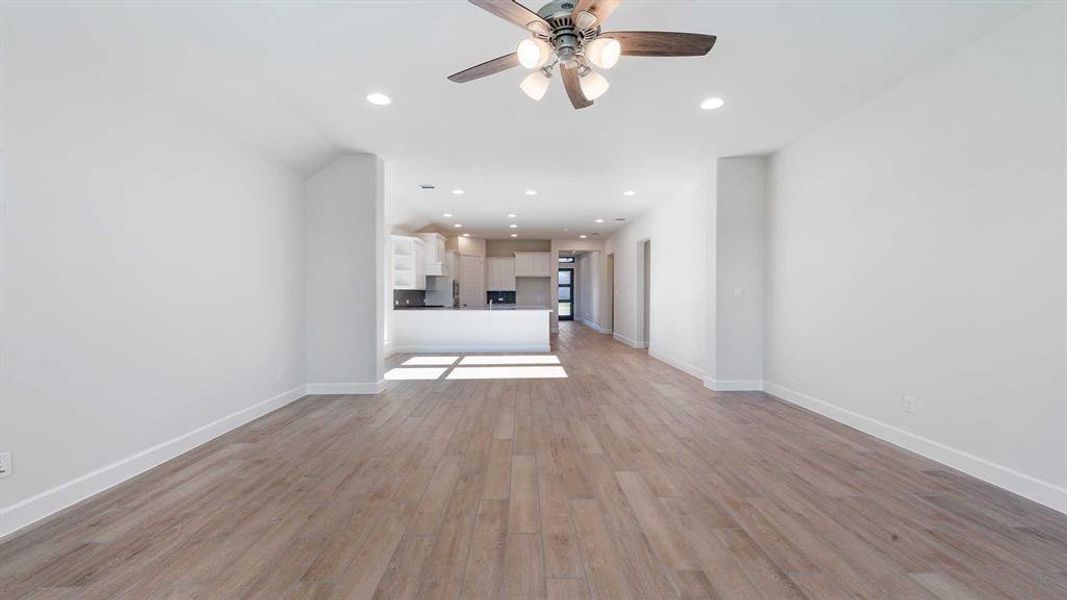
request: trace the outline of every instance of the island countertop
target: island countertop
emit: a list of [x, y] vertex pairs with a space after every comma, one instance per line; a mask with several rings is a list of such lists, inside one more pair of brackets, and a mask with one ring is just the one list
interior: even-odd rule
[[405, 306], [401, 305], [394, 307], [394, 310], [401, 311], [483, 311], [487, 312], [508, 311], [545, 311], [552, 312], [552, 309], [542, 306], [523, 306], [507, 305], [499, 306], [495, 305], [491, 308], [487, 306], [485, 307], [435, 307]]
[[392, 326], [388, 336], [395, 352], [550, 352], [550, 314], [554, 311], [545, 307], [513, 307], [441, 308], [420, 308], [398, 309], [393, 311]]

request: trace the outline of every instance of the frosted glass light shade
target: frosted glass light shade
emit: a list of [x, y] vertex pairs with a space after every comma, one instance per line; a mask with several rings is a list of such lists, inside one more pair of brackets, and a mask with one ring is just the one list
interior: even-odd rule
[[520, 87], [525, 94], [535, 101], [540, 101], [544, 96], [549, 86], [550, 80], [541, 70], [537, 70], [527, 75], [520, 84]]
[[586, 46], [585, 53], [586, 57], [596, 66], [603, 69], [610, 69], [617, 63], [621, 55], [621, 45], [616, 39], [610, 38], [597, 38], [591, 42]]
[[551, 45], [542, 40], [533, 38], [526, 38], [520, 41], [516, 49], [516, 53], [519, 61], [522, 66], [528, 69], [533, 69], [542, 66], [549, 59], [552, 49]]
[[601, 75], [593, 70], [580, 78], [580, 85], [583, 93], [588, 100], [595, 100], [604, 94], [610, 86], [609, 82]]

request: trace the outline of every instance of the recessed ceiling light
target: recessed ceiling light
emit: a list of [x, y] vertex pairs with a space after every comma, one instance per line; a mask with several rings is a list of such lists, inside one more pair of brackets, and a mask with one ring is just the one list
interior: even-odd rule
[[461, 189], [454, 189], [453, 191], [452, 189], [452, 194], [457, 195], [464, 195], [465, 193], [465, 191]]
[[517, 233], [513, 233], [509, 235], [511, 236], [509, 237], [515, 238], [519, 237]]
[[449, 218], [453, 217], [453, 213], [443, 213], [443, 217], [448, 218]]
[[624, 197], [625, 196], [632, 196], [636, 195], [636, 192], [633, 190], [627, 190], [623, 192]]
[[456, 223], [452, 226], [455, 228], [461, 228], [462, 226], [462, 224], [458, 223]]
[[508, 225], [510, 226], [508, 227], [513, 229], [518, 227], [518, 225], [513, 223], [513, 224]]
[[724, 105], [724, 99], [717, 97], [706, 98], [700, 105], [700, 108], [704, 110], [712, 110], [720, 108]]
[[597, 219], [596, 218], [595, 223], [601, 224], [599, 223], [604, 223], [604, 219]]
[[588, 236], [584, 234], [580, 235], [579, 237], [582, 239], [586, 239]]
[[537, 195], [538, 192], [537, 191], [532, 189], [529, 189], [525, 191], [525, 193], [526, 195], [531, 196]]
[[513, 219], [517, 217], [517, 215], [513, 213], [510, 213], [506, 216], [509, 218]]
[[383, 93], [377, 92], [373, 92], [375, 93], [368, 94], [366, 98], [368, 102], [379, 106], [383, 106], [391, 104], [391, 100], [388, 96]]
[[470, 234], [468, 233], [464, 233], [463, 232], [462, 237], [470, 237]]

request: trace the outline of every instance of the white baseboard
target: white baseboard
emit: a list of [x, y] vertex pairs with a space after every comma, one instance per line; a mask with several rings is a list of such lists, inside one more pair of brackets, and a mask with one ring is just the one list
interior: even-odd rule
[[271, 412], [305, 396], [305, 386], [301, 385], [288, 391], [219, 419], [162, 443], [112, 463], [14, 504], [0, 509], [0, 539], [21, 529], [159, 465], [259, 417]]
[[619, 332], [613, 332], [613, 339], [636, 349], [640, 349], [647, 348], [648, 343], [644, 341], [638, 341], [618, 333]]
[[359, 394], [378, 394], [385, 390], [387, 382], [383, 379], [375, 383], [308, 383], [306, 393], [309, 395], [336, 395]]
[[655, 349], [649, 349], [649, 356], [665, 363], [699, 379], [703, 379], [703, 369], [695, 365], [660, 352]]
[[578, 321], [584, 325], [590, 328], [599, 333], [604, 334], [608, 334], [612, 333], [612, 329], [607, 329], [600, 326], [596, 323], [590, 320], [586, 319], [579, 319]]
[[505, 352], [551, 352], [551, 344], [513, 344], [491, 345], [445, 345], [423, 344], [402, 344], [396, 346], [396, 353], [482, 353]]
[[714, 391], [762, 391], [764, 387], [762, 380], [715, 380], [709, 377], [703, 377], [703, 383], [705, 387]]
[[807, 409], [948, 466], [1061, 512], [1067, 513], [1067, 489], [1044, 481], [940, 443], [920, 436], [774, 383], [764, 381], [764, 391], [790, 403]]

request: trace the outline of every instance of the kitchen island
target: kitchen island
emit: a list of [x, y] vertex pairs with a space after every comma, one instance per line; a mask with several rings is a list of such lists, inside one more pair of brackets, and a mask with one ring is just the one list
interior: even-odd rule
[[412, 353], [459, 352], [550, 352], [549, 334], [551, 309], [540, 307], [495, 307], [491, 309], [443, 308], [394, 309], [392, 338], [395, 352]]

